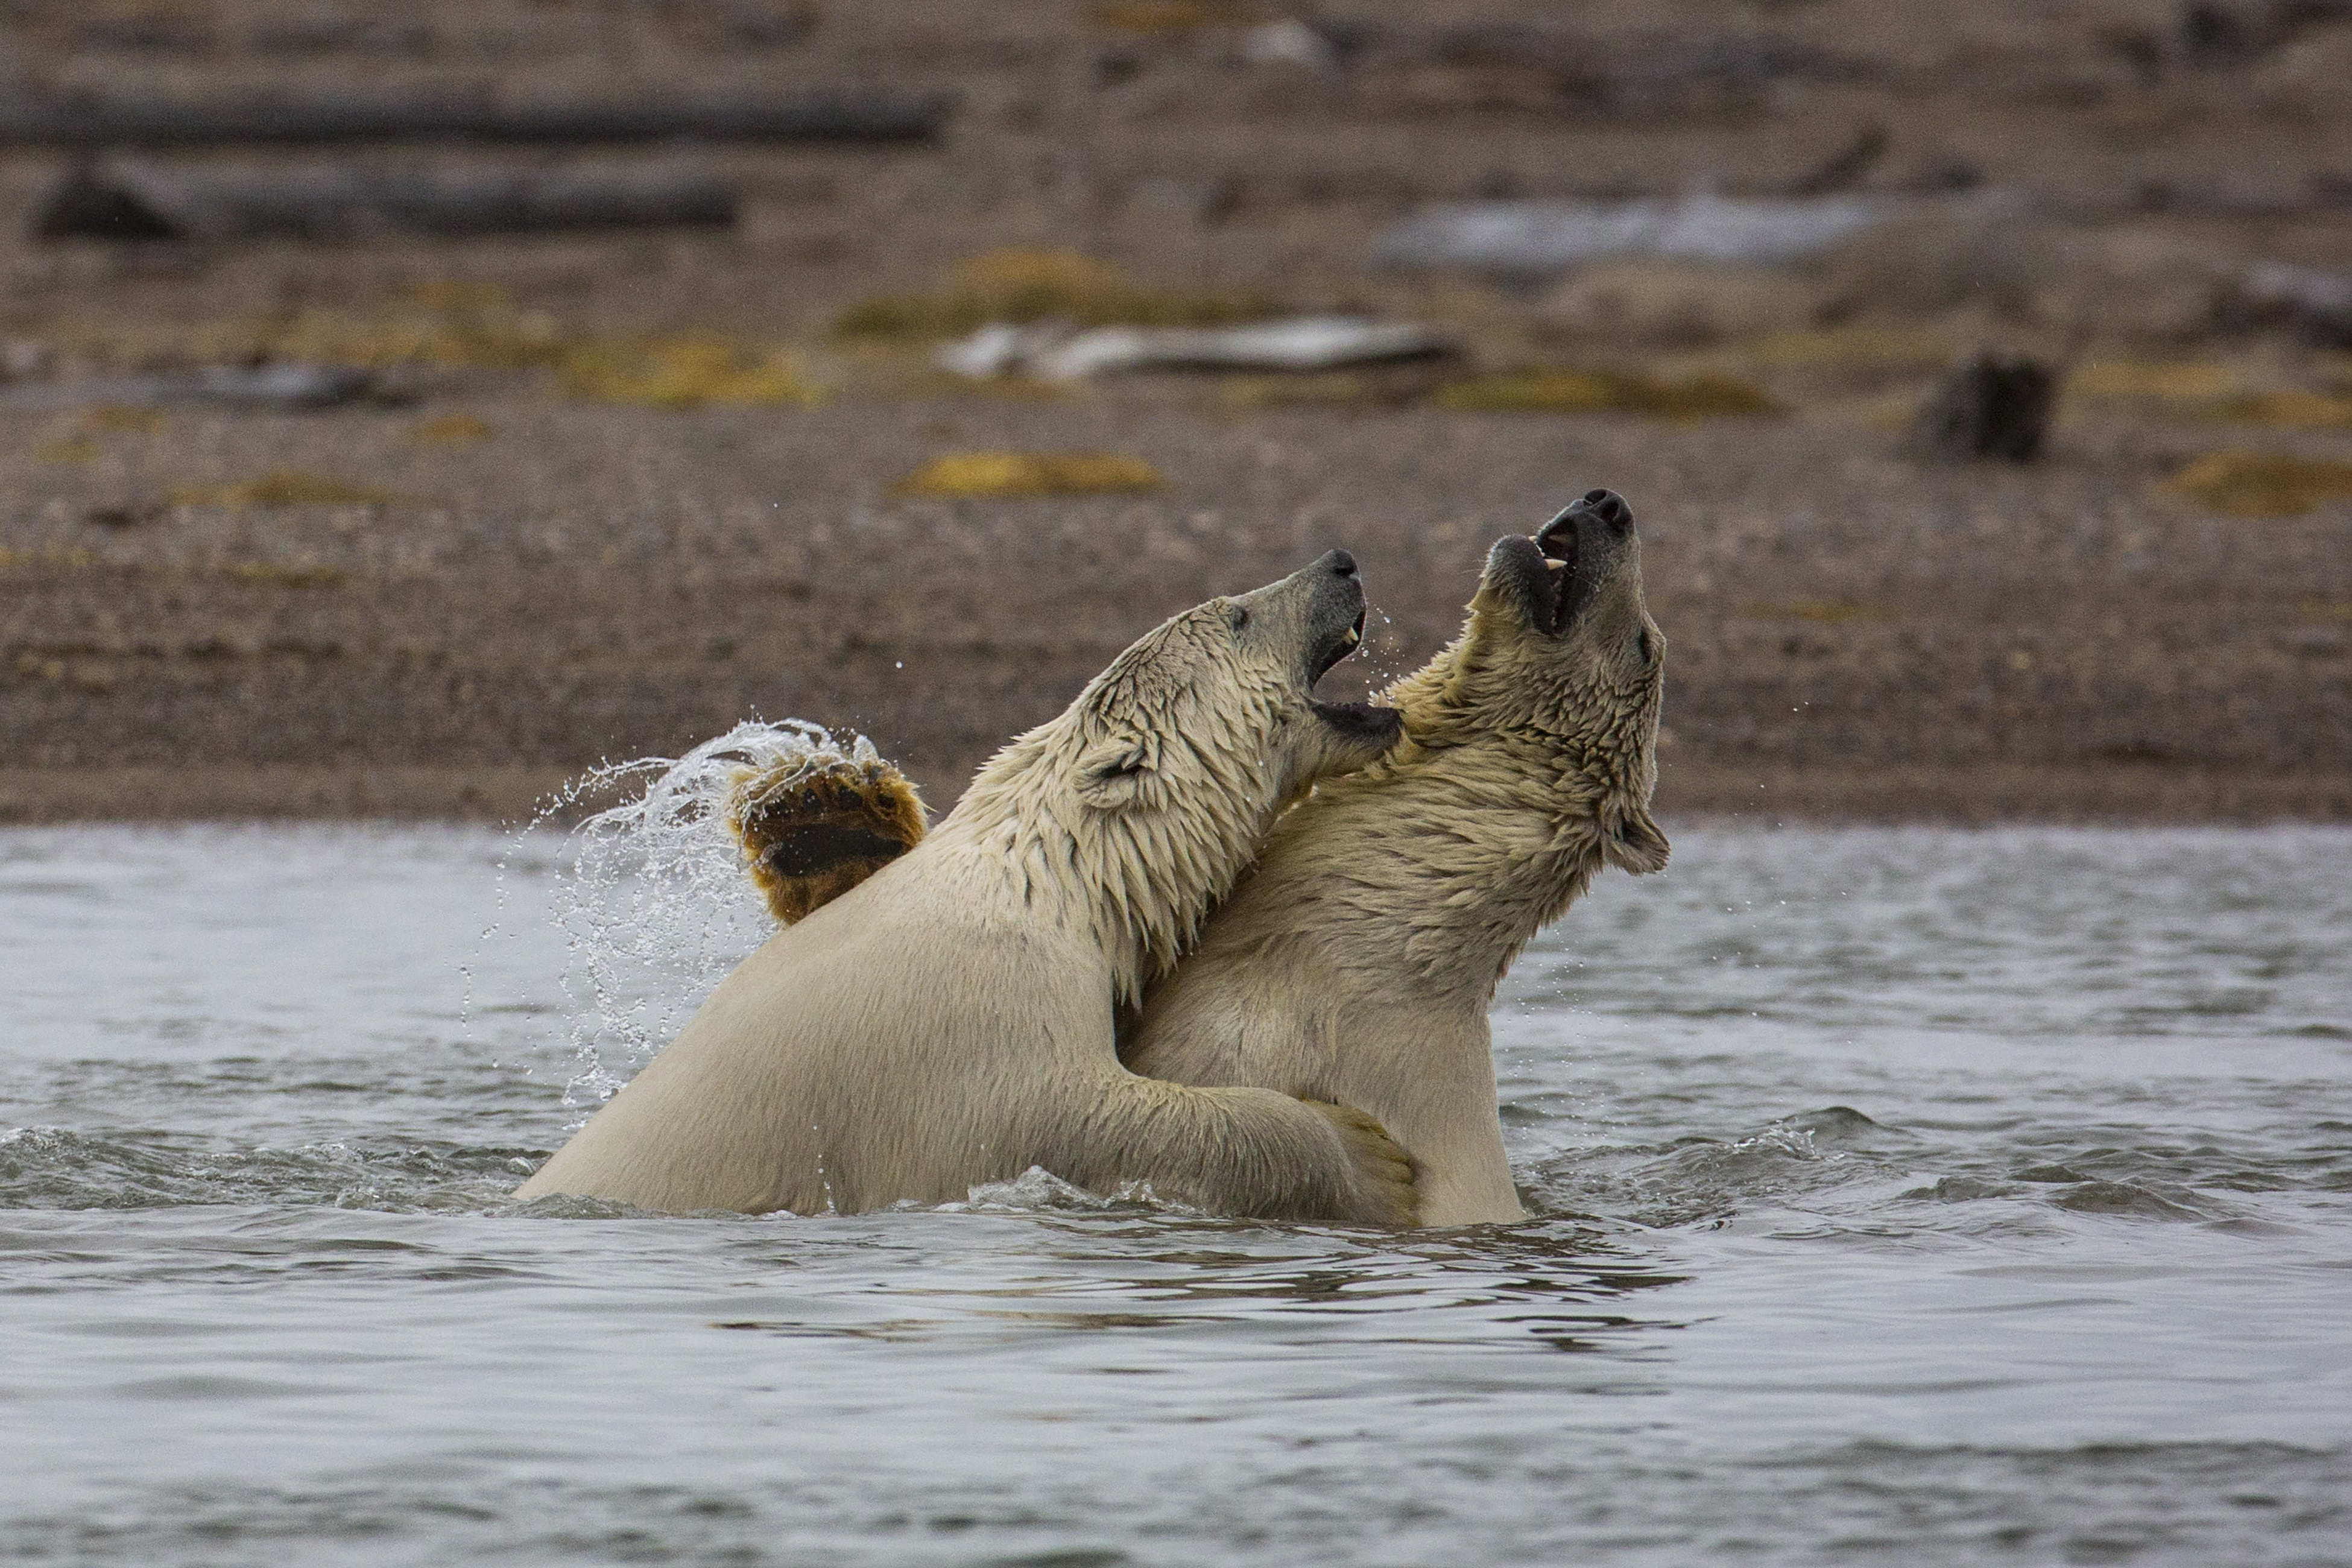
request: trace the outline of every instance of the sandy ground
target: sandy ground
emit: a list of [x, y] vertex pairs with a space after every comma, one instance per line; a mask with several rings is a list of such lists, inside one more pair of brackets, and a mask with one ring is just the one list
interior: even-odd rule
[[[675, 752], [754, 712], [861, 728], [945, 800], [994, 743], [1055, 710], [1129, 638], [1175, 607], [1278, 575], [1333, 543], [1357, 552], [1381, 616], [1359, 682], [1407, 669], [1450, 633], [1486, 545], [1599, 483], [1625, 492], [1642, 520], [1652, 604], [1670, 639], [1665, 807], [1846, 817], [2352, 816], [2352, 507], [2242, 517], [2169, 481], [2216, 449], [2352, 459], [2352, 363], [2292, 334], [2225, 332], [2207, 284], [2235, 261], [2341, 264], [2352, 225], [2327, 181], [2352, 168], [2350, 26], [2269, 34], [2218, 53], [2168, 5], [1991, 6], [1895, 24], [1883, 6], [1448, 7], [1448, 34], [1406, 5], [1327, 6], [1316, 16], [1349, 53], [1328, 70], [1249, 64], [1219, 7], [840, 5], [797, 41], [743, 45], [718, 7], [420, 6], [414, 27], [266, 48], [267, 4], [148, 7], [194, 20], [179, 32], [90, 33], [85, 7], [19, 4], [0, 23], [24, 79], [205, 94], [263, 82], [529, 81], [532, 90], [870, 82], [956, 90], [963, 105], [943, 146], [911, 150], [719, 150], [696, 155], [752, 193], [740, 229], [706, 236], [125, 247], [0, 236], [0, 327], [35, 385], [169, 366], [300, 357], [390, 366], [401, 402], [303, 415], [97, 408], [0, 412], [0, 817], [513, 814], [597, 759]], [[1366, 258], [1380, 229], [1426, 199], [1791, 189], [1874, 126], [1885, 143], [1853, 189], [1936, 205], [1966, 184], [2019, 204], [2021, 269], [1940, 292], [1856, 257], [1793, 281], [1735, 275], [1700, 288], [1706, 321], [1595, 322], [1590, 291], [1380, 272]], [[1120, 268], [1142, 310], [1361, 309], [1452, 327], [1465, 355], [1432, 370], [1322, 378], [1142, 377], [1069, 390], [961, 385], [930, 369], [926, 331], [844, 336], [840, 323], [877, 299], [954, 314], [959, 261], [1003, 247], [1073, 248]], [[2028, 468], [1936, 465], [1906, 453], [1901, 422], [1941, 364], [1979, 342], [2032, 349], [2075, 373], [2049, 458]], [[1465, 413], [1438, 404], [1448, 381], [1550, 364], [1742, 380], [1780, 413], [1681, 422], [1615, 413]], [[1019, 500], [912, 500], [892, 484], [942, 452], [1105, 450], [1148, 459], [1167, 481], [1151, 493]], [[582, 373], [583, 358], [685, 336], [789, 376], [814, 400], [659, 408]], [[0, 152], [0, 187], [22, 214], [61, 167], [54, 154]], [[1474, 46], [1455, 35], [1482, 19], [1579, 47]]]

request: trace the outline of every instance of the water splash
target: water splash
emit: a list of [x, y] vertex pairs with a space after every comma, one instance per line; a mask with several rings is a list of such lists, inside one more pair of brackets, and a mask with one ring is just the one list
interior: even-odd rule
[[593, 1107], [610, 1097], [673, 1036], [721, 978], [775, 931], [775, 923], [751, 878], [727, 815], [730, 796], [745, 778], [846, 759], [860, 765], [881, 761], [870, 740], [855, 734], [845, 746], [820, 724], [789, 719], [782, 722], [747, 721], [674, 759], [652, 757], [599, 767], [573, 781], [518, 838], [519, 842], [577, 804], [646, 782], [631, 798], [585, 817], [572, 829], [559, 856], [551, 909], [569, 947], [563, 981], [572, 1076], [566, 1084], [565, 1105]]

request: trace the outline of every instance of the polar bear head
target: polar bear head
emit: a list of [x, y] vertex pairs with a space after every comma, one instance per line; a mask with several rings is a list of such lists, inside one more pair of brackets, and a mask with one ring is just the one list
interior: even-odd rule
[[1171, 617], [1126, 648], [1058, 718], [1020, 737], [984, 767], [937, 837], [975, 844], [1022, 876], [1027, 904], [1083, 902], [1127, 996], [1175, 962], [1205, 912], [1247, 868], [1276, 815], [1322, 778], [1370, 764], [1399, 741], [1402, 721], [1392, 709], [1317, 700], [1315, 683], [1360, 643], [1365, 598], [1352, 556], [1336, 549], [1296, 574], [1255, 591], [1211, 600]]
[[1363, 767], [1387, 751], [1402, 733], [1399, 716], [1386, 708], [1319, 701], [1313, 693], [1316, 682], [1361, 642], [1364, 594], [1352, 556], [1336, 549], [1297, 574], [1253, 592], [1210, 601], [1167, 621], [1124, 651], [1087, 689], [1069, 715], [1081, 745], [1072, 783], [1078, 799], [1102, 812], [1192, 810], [1212, 798], [1258, 825], [1323, 776]]
[[1640, 874], [1664, 868], [1670, 847], [1649, 812], [1663, 689], [1664, 640], [1645, 607], [1633, 513], [1616, 492], [1596, 489], [1572, 503], [1533, 536], [1506, 536], [1490, 550], [1463, 635], [1453, 649], [1390, 690], [1416, 750], [1433, 752], [1461, 746], [1500, 747], [1541, 778], [1564, 832], [1587, 838], [1598, 859]]

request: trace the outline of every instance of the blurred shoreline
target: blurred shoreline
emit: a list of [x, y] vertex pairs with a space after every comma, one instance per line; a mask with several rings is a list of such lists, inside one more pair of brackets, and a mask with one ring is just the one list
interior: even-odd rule
[[[1917, 824], [2133, 826], [2352, 821], [2352, 785], [2338, 770], [2260, 773], [2110, 764], [1936, 769], [1758, 769], [1664, 763], [1656, 807], [1671, 827], [1718, 823], [1752, 826]], [[541, 816], [570, 823], [615, 797], [571, 792], [583, 774], [563, 768], [469, 766], [313, 767], [206, 763], [185, 768], [0, 769], [0, 826], [100, 822], [163, 824], [213, 821], [472, 822], [520, 827]], [[940, 776], [919, 782], [935, 817], [951, 805], [963, 780]]]
[[[508, 816], [600, 759], [678, 752], [751, 714], [864, 730], [943, 806], [993, 746], [1059, 709], [1128, 639], [1186, 603], [1269, 580], [1332, 543], [1356, 551], [1383, 620], [1333, 686], [1376, 687], [1452, 635], [1486, 547], [1598, 483], [1622, 490], [1640, 515], [1651, 604], [1669, 637], [1664, 808], [1828, 819], [2231, 820], [2352, 816], [2352, 12], [2134, 2], [2063, 16], [2022, 0], [1938, 12], [1828, 0], [1791, 5], [1255, 5], [1171, 0], [1044, 6], [685, 0], [637, 6], [425, 4], [394, 19], [326, 0], [187, 0], [90, 7], [28, 0], [0, 13], [7, 89], [47, 101], [240, 103], [270, 92], [556, 107], [867, 90], [955, 104], [936, 139], [883, 146], [717, 141], [521, 149], [464, 143], [129, 150], [156, 192], [245, 193], [178, 238], [41, 237], [33, 221], [79, 155], [0, 145], [0, 821], [294, 816]], [[982, 327], [1207, 326], [1333, 313], [1428, 330], [1452, 355], [1319, 371], [962, 376], [939, 353]], [[1905, 430], [1937, 375], [1979, 346], [2032, 355], [2062, 376], [2046, 452], [2033, 464], [1928, 461]], [[421, 190], [480, 219], [516, 169], [551, 190], [678, 176], [707, 195], [692, 226], [520, 234], [403, 233], [363, 202]], [[1411, 252], [1471, 208], [1519, 222], [1510, 267]], [[309, 238], [266, 230], [273, 180], [339, 225]], [[1527, 259], [1580, 224], [1650, 250]], [[1792, 252], [1791, 227], [1826, 212], [1854, 231]], [[1779, 249], [1722, 256], [1727, 224]], [[1049, 493], [981, 494], [988, 473]]]

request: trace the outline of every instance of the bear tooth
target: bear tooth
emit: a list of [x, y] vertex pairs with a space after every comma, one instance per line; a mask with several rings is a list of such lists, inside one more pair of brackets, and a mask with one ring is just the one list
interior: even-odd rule
[[1549, 571], [1560, 571], [1565, 569], [1568, 563], [1563, 560], [1547, 558], [1546, 566]]

